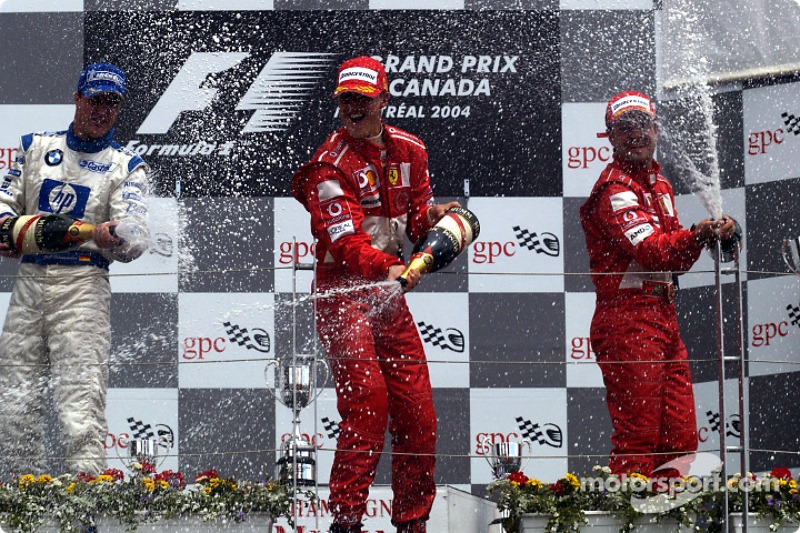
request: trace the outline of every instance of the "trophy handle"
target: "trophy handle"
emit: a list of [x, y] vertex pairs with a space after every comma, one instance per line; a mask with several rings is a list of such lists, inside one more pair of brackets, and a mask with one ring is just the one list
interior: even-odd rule
[[165, 452], [158, 463], [157, 468], [160, 471], [168, 456], [168, 453], [171, 449], [170, 443], [168, 437], [165, 435], [161, 435], [157, 440], [156, 444], [156, 448], [162, 448]]
[[324, 358], [315, 358], [315, 369], [321, 370], [323, 375], [321, 382], [316, 384], [316, 389], [314, 397], [314, 401], [321, 394], [322, 390], [327, 384], [330, 378], [331, 374], [330, 368], [327, 362]]
[[[277, 358], [275, 359], [267, 359], [264, 371], [264, 377], [267, 391], [277, 400], [281, 401], [279, 396], [275, 391], [277, 384], [277, 378], [275, 374], [278, 370], [278, 366], [279, 362]], [[270, 371], [274, 372], [273, 373], [272, 377], [270, 377]]]
[[527, 445], [528, 450], [529, 452], [522, 462], [520, 467], [520, 471], [524, 471], [528, 463], [533, 455], [533, 443], [528, 440], [523, 440], [521, 444], [523, 449]]
[[794, 239], [784, 239], [782, 242], [781, 253], [784, 261], [790, 271], [796, 274], [800, 274], [798, 267], [800, 264], [800, 238], [796, 238]]
[[122, 457], [119, 450], [123, 445], [127, 448], [129, 444], [129, 438], [125, 436], [119, 436], [117, 440], [117, 444], [114, 448], [117, 458], [121, 461], [123, 465], [128, 465], [128, 459]]
[[484, 458], [494, 470], [495, 465], [492, 462], [490, 456], [491, 447], [490, 440], [491, 440], [489, 435], [486, 435], [481, 441], [481, 449], [484, 455]]

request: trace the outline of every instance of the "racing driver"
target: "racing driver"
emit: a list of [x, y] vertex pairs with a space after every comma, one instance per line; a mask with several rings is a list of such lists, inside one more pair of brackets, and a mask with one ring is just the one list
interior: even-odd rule
[[[54, 406], [63, 437], [66, 473], [98, 475], [106, 466], [105, 443], [108, 431], [105, 413], [110, 343], [110, 301], [109, 264], [115, 260], [127, 262], [139, 257], [146, 248], [148, 211], [144, 196], [148, 168], [141, 158], [114, 142], [114, 126], [126, 95], [126, 77], [120, 68], [108, 63], [93, 63], [82, 71], [74, 97], [74, 120], [65, 131], [34, 133], [22, 136], [16, 158], [0, 186], [0, 223], [10, 216], [64, 214], [94, 225], [92, 240], [69, 252], [22, 255], [0, 341], [0, 390], [4, 395], [0, 403], [0, 446], [10, 469], [18, 475], [44, 473], [48, 467], [44, 462], [44, 396], [50, 379]], [[127, 226], [125, 243], [111, 232], [123, 220]], [[0, 244], [0, 255], [9, 258], [21, 257], [7, 244]]]
[[[596, 294], [596, 307], [590, 329], [591, 344], [602, 372], [613, 429], [610, 468], [616, 474], [638, 473], [650, 476], [661, 466], [683, 455], [696, 451], [698, 442], [692, 381], [686, 348], [680, 336], [673, 299], [674, 294], [673, 275], [687, 271], [697, 260], [703, 248], [719, 238], [727, 243], [740, 237], [738, 226], [727, 214], [719, 220], [704, 219], [688, 230], [679, 223], [671, 184], [660, 172], [660, 165], [654, 160], [658, 131], [655, 106], [646, 95], [633, 91], [625, 91], [611, 98], [606, 109], [606, 133], [613, 148], [613, 159], [601, 174], [580, 212]], [[675, 472], [663, 472], [663, 477], [670, 477]]]
[[[401, 533], [423, 533], [436, 492], [434, 480], [436, 421], [428, 369], [422, 343], [404, 297], [393, 282], [406, 270], [400, 255], [405, 233], [414, 243], [456, 203], [434, 204], [429, 178], [427, 152], [420, 138], [382, 122], [382, 111], [389, 98], [387, 77], [383, 65], [373, 58], [362, 56], [345, 61], [339, 68], [335, 93], [342, 126], [328, 137], [309, 162], [300, 168], [292, 180], [292, 194], [310, 212], [312, 234], [317, 240], [317, 276], [314, 290], [319, 294], [316, 319], [318, 332], [331, 365], [342, 422], [330, 478], [331, 533], [361, 533], [369, 488], [374, 479], [388, 424], [392, 442], [393, 523]], [[407, 289], [413, 289], [420, 280], [419, 271], [410, 272]]]

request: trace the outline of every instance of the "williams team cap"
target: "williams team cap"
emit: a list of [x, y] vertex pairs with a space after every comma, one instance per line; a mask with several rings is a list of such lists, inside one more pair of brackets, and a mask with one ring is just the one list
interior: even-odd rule
[[84, 97], [91, 97], [104, 92], [112, 92], [124, 97], [126, 92], [126, 76], [120, 68], [110, 63], [94, 63], [85, 67], [80, 76], [78, 83], [78, 90]]
[[361, 56], [346, 61], [339, 67], [337, 78], [337, 86], [332, 96], [336, 97], [345, 92], [355, 92], [373, 98], [388, 90], [388, 79], [384, 67], [379, 61], [367, 56]]

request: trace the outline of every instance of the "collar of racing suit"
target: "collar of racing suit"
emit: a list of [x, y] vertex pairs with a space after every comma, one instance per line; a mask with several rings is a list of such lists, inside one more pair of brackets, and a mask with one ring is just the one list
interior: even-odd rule
[[633, 168], [618, 159], [616, 155], [613, 155], [613, 162], [616, 167], [624, 173], [632, 178], [637, 183], [648, 188], [654, 187], [661, 170], [661, 166], [656, 160], [652, 160], [651, 165], [649, 169]]
[[342, 128], [342, 135], [345, 141], [357, 152], [362, 154], [370, 159], [379, 160], [380, 154], [383, 150], [388, 150], [390, 146], [393, 142], [389, 127], [382, 123], [383, 134], [383, 138], [385, 142], [385, 146], [380, 146], [366, 139], [358, 139], [351, 137], [345, 128]]
[[102, 138], [87, 140], [81, 140], [74, 135], [73, 123], [71, 123], [67, 131], [67, 144], [70, 149], [77, 152], [88, 153], [96, 153], [101, 151], [108, 147], [113, 141], [115, 131], [112, 127]]

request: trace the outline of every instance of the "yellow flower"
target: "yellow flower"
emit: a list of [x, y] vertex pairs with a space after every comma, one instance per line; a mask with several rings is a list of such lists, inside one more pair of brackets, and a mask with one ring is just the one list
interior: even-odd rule
[[36, 479], [32, 474], [25, 474], [19, 478], [18, 485], [20, 490], [26, 490], [31, 484], [35, 483]]
[[526, 481], [525, 486], [532, 489], [539, 489], [543, 486], [542, 482], [537, 479], [530, 478]]
[[143, 479], [142, 477], [142, 482], [145, 486], [147, 491], [152, 493], [155, 488], [155, 483], [153, 479], [148, 477], [144, 477]]
[[50, 475], [43, 474], [39, 476], [38, 481], [40, 483], [46, 484], [50, 484], [51, 483], [53, 479]]
[[210, 488], [215, 488], [219, 486], [222, 482], [221, 478], [215, 477], [208, 480]]
[[108, 483], [113, 484], [114, 480], [112, 476], [105, 474], [104, 474], [97, 475], [99, 476], [92, 481], [99, 484], [105, 483]]
[[72, 493], [73, 490], [75, 486], [75, 482], [71, 482], [68, 486], [66, 490], [67, 493]]
[[204, 493], [206, 494], [210, 494], [211, 492], [211, 488], [209, 487], [205, 487], [203, 490]]
[[170, 485], [169, 484], [166, 480], [160, 480], [159, 485], [160, 488], [163, 489], [168, 489]]
[[567, 473], [565, 477], [565, 479], [572, 487], [576, 489], [580, 487], [580, 482], [578, 478], [573, 474], [571, 473]]

